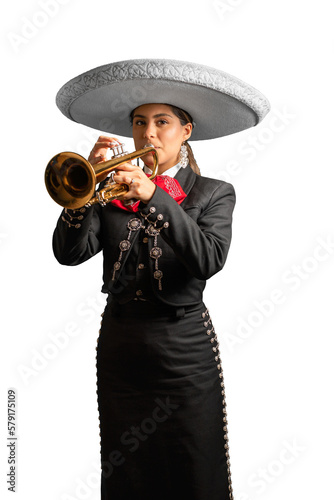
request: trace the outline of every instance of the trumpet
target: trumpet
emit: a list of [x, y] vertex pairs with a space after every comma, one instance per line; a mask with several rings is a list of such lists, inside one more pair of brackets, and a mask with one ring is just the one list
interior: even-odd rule
[[56, 155], [51, 159], [47, 165], [45, 172], [45, 184], [48, 192], [52, 199], [64, 208], [77, 209], [87, 206], [91, 206], [98, 203], [103, 206], [115, 199], [121, 199], [129, 190], [129, 186], [123, 183], [119, 184], [108, 178], [106, 183], [100, 190], [96, 191], [96, 185], [102, 181], [108, 175], [121, 165], [134, 159], [139, 158], [149, 153], [153, 153], [154, 164], [152, 173], [148, 179], [152, 179], [156, 176], [158, 168], [158, 159], [157, 152], [152, 145], [148, 145], [139, 150], [129, 153], [123, 152], [123, 144], [110, 149], [112, 149], [113, 158], [93, 166], [90, 162], [80, 155], [72, 152], [63, 152]]

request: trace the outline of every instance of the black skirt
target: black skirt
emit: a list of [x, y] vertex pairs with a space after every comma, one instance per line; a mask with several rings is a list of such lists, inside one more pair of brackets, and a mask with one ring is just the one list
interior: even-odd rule
[[208, 311], [203, 303], [185, 308], [173, 308], [138, 300], [116, 307], [112, 304], [107, 305], [104, 313], [97, 345], [97, 381], [101, 444], [101, 500], [227, 500], [233, 498], [230, 477], [224, 386], [218, 343]]

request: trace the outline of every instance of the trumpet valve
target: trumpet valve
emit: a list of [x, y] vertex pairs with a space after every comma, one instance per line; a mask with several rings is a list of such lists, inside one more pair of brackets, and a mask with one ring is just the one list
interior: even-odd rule
[[112, 159], [124, 156], [125, 155], [129, 153], [127, 152], [125, 152], [124, 149], [125, 144], [123, 143], [110, 148], [111, 149]]

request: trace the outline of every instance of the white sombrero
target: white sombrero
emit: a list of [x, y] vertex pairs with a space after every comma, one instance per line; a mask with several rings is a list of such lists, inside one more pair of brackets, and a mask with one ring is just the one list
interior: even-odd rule
[[65, 116], [74, 121], [102, 131], [132, 138], [132, 129], [129, 116], [132, 110], [143, 104], [154, 103], [163, 103], [177, 106], [190, 114], [196, 124], [190, 140], [211, 139], [235, 133], [256, 125], [263, 119], [270, 109], [269, 101], [256, 89], [233, 76], [217, 69], [193, 63], [166, 59], [141, 59], [117, 62], [98, 67], [82, 74], [71, 80], [62, 87], [57, 94], [56, 101], [58, 107]]

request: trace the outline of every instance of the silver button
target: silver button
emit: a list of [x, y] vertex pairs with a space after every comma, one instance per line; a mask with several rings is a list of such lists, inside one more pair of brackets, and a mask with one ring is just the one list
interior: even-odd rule
[[146, 266], [142, 263], [141, 262], [138, 266], [138, 269], [144, 269], [145, 267]]
[[142, 296], [143, 294], [144, 293], [140, 290], [137, 290], [136, 293], [137, 296]]

